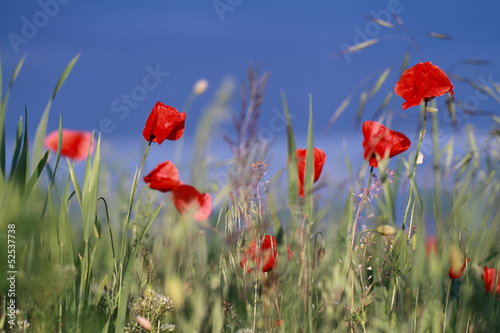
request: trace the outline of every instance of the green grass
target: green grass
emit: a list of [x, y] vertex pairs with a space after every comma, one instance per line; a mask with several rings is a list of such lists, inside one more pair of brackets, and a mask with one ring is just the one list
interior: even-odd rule
[[[209, 129], [229, 117], [228, 107], [234, 84], [224, 82], [198, 126], [190, 182], [202, 192], [212, 191], [214, 209], [208, 222], [199, 223], [180, 215], [166, 195], [146, 188], [141, 180], [142, 164], [133, 175], [101, 162], [101, 138], [95, 133], [96, 150], [86, 161], [83, 179], [78, 179], [74, 166], [57, 152], [54, 163], [49, 164], [43, 145], [51, 103], [75, 64], [78, 55], [69, 64], [57, 83], [37, 129], [32, 156], [28, 140], [27, 111], [18, 124], [12, 158], [6, 156], [5, 128], [14, 124], [5, 124], [8, 96], [23, 63], [24, 57], [15, 69], [9, 85], [0, 97], [0, 175], [1, 306], [0, 330], [19, 332], [146, 332], [137, 323], [137, 316], [145, 317], [152, 325], [151, 331], [204, 332], [330, 332], [334, 331], [453, 332], [491, 332], [500, 330], [500, 304], [496, 297], [485, 293], [482, 277], [483, 265], [499, 268], [500, 185], [498, 170], [500, 156], [498, 132], [479, 147], [472, 126], [468, 126], [468, 148], [463, 156], [453, 153], [453, 141], [442, 143], [433, 140], [432, 175], [435, 186], [424, 188], [413, 180], [414, 154], [397, 156], [397, 178], [378, 167], [370, 184], [371, 194], [362, 191], [368, 176], [366, 162], [355, 175], [351, 162], [346, 158], [352, 184], [322, 190], [332, 196], [319, 200], [313, 184], [314, 170], [306, 167], [303, 198], [299, 198], [294, 133], [285, 96], [283, 106], [287, 121], [288, 149], [287, 196], [282, 196], [275, 175], [268, 175], [253, 162], [265, 160], [264, 144], [255, 137], [267, 75], [250, 71], [247, 96], [241, 114], [235, 117], [238, 138], [231, 145], [234, 157], [229, 163], [227, 183], [210, 184], [207, 175], [218, 163], [210, 163], [205, 151], [210, 138]], [[278, 240], [278, 267], [270, 272], [244, 272], [239, 264], [243, 249], [255, 236], [272, 233]], [[457, 248], [471, 260], [459, 280], [449, 279], [450, 256]], [[7, 271], [16, 270], [15, 298], [16, 302], [15, 326], [9, 326], [8, 307], [10, 301]], [[426, 227], [429, 223], [439, 228], [436, 253], [426, 254]], [[6, 264], [9, 229], [15, 229], [16, 264], [13, 269]], [[376, 80], [369, 97], [379, 93], [390, 72], [388, 68]], [[307, 150], [313, 150], [313, 105], [311, 96]], [[439, 126], [435, 113], [426, 120], [436, 138]], [[408, 207], [403, 231], [403, 217], [396, 213], [396, 207]], [[60, 163], [68, 163], [69, 175], [57, 173]], [[394, 233], [384, 232], [378, 227], [387, 225], [396, 228]], [[359, 110], [368, 107], [366, 93]], [[287, 260], [287, 245], [292, 249], [292, 260]], [[59, 143], [62, 138], [63, 118], [59, 126]], [[166, 141], [161, 148], [179, 144]], [[312, 164], [312, 154], [308, 154], [307, 166]], [[374, 227], [361, 231], [360, 225]], [[334, 114], [342, 113], [347, 104]], [[362, 199], [354, 193], [365, 193]]]

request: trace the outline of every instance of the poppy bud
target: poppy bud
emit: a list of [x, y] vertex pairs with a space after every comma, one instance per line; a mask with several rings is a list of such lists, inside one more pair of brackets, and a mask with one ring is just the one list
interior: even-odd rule
[[141, 316], [137, 316], [136, 319], [139, 325], [145, 330], [149, 332], [151, 331], [152, 327], [152, 325], [150, 321], [145, 318]]
[[393, 227], [388, 225], [382, 225], [378, 227], [377, 226], [376, 232], [380, 234], [385, 236], [392, 235], [396, 233], [396, 228]]
[[[296, 153], [297, 159], [298, 174], [299, 186], [299, 195], [303, 198], [304, 192], [303, 185], [304, 181], [306, 162], [307, 149], [297, 149]], [[313, 152], [314, 174], [314, 178], [313, 182], [316, 182], [320, 176], [326, 159], [326, 155], [322, 149], [318, 148], [314, 148]]]
[[462, 274], [465, 268], [467, 263], [470, 259], [471, 258], [464, 259], [464, 256], [458, 247], [454, 245], [451, 245], [449, 251], [450, 264], [449, 275], [451, 279], [458, 279]]
[[196, 95], [200, 95], [204, 93], [208, 87], [208, 81], [205, 79], [200, 79], [194, 84], [193, 89], [193, 93]]

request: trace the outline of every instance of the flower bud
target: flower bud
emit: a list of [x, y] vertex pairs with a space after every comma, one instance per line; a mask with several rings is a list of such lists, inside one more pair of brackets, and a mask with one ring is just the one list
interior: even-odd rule
[[378, 227], [377, 226], [376, 232], [382, 235], [388, 236], [386, 235], [391, 235], [396, 233], [396, 228], [393, 227], [388, 225], [382, 225]]
[[418, 154], [417, 160], [417, 164], [422, 164], [423, 162], [424, 156], [420, 151]]
[[149, 332], [151, 331], [152, 327], [152, 325], [150, 321], [145, 318], [141, 316], [137, 316], [136, 319], [139, 325], [145, 330]]
[[193, 93], [196, 95], [200, 95], [204, 93], [208, 87], [208, 81], [205, 79], [200, 79], [194, 84], [193, 89]]

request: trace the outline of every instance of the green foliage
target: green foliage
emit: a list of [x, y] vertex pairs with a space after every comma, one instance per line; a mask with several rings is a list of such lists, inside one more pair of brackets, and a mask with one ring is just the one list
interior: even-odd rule
[[[68, 160], [68, 176], [57, 173], [61, 155], [63, 124], [61, 116], [59, 123], [58, 149], [52, 166], [48, 164], [50, 152], [43, 151], [50, 106], [79, 56], [75, 56], [61, 75], [38, 126], [32, 156], [29, 152], [27, 120], [28, 108], [18, 124], [11, 159], [5, 156], [5, 118], [8, 96], [25, 58], [19, 62], [3, 95], [0, 86], [0, 238], [2, 251], [6, 254], [8, 227], [16, 225], [16, 322], [34, 332], [175, 332], [333, 332], [356, 331], [427, 332], [500, 331], [500, 304], [496, 297], [484, 291], [483, 266], [500, 268], [498, 237], [500, 230], [500, 176], [496, 167], [500, 161], [500, 140], [496, 132], [487, 140], [478, 140], [473, 126], [467, 126], [466, 152], [456, 154], [453, 137], [446, 142], [432, 141], [432, 188], [422, 186], [412, 172], [417, 171], [415, 155], [399, 157], [395, 171], [387, 169], [387, 161], [380, 161], [379, 168], [370, 170], [367, 190], [363, 188], [368, 172], [365, 162], [357, 172], [346, 154], [351, 183], [319, 192], [314, 182], [313, 154], [314, 144], [312, 96], [310, 100], [306, 164], [304, 180], [304, 197], [299, 199], [296, 146], [290, 113], [284, 94], [283, 105], [287, 131], [287, 161], [272, 161], [286, 167], [287, 192], [285, 196], [279, 192], [279, 175], [267, 175], [266, 153], [252, 146], [234, 150], [234, 159], [222, 165], [234, 166], [229, 183], [212, 186], [218, 192], [211, 218], [205, 222], [198, 222], [179, 214], [165, 195], [144, 187], [140, 180], [148, 149], [131, 182], [127, 171], [101, 163], [101, 137], [96, 135], [95, 151], [88, 154], [81, 181], [76, 165]], [[229, 116], [234, 83], [225, 81], [198, 124], [191, 174], [197, 188], [210, 187], [207, 174], [219, 166], [209, 162], [206, 150], [215, 128]], [[277, 265], [268, 272], [242, 270], [241, 260], [250, 242], [264, 235], [274, 235], [277, 240]], [[241, 129], [241, 144], [254, 142], [267, 74], [260, 77], [251, 70], [249, 75], [250, 97], [239, 119], [252, 119], [248, 133]], [[384, 69], [370, 88], [360, 94], [359, 117], [368, 111], [369, 102], [391, 78], [393, 66]], [[469, 260], [460, 279], [450, 280], [448, 273], [456, 248]], [[433, 138], [437, 138], [440, 130], [437, 113], [431, 113], [428, 120]], [[1, 275], [2, 311], [9, 300], [7, 278]], [[334, 113], [330, 125], [350, 106], [351, 94]], [[426, 236], [435, 225], [439, 229], [435, 250]], [[445, 100], [452, 120], [458, 115], [454, 100]], [[393, 94], [389, 92], [375, 114], [383, 112]], [[493, 98], [494, 90], [469, 84]], [[6, 319], [0, 319], [0, 329], [11, 330]], [[386, 28], [394, 28], [392, 24], [380, 20], [375, 22]], [[3, 275], [10, 270], [3, 260], [0, 266]], [[408, 67], [408, 52], [402, 61], [402, 68]], [[356, 50], [370, 46], [366, 44], [355, 46]]]

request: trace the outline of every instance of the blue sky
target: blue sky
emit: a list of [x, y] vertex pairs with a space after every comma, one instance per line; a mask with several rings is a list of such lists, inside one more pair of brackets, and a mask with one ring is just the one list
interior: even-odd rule
[[[28, 57], [12, 92], [7, 114], [7, 135], [12, 137], [18, 120], [27, 104], [29, 115], [29, 125], [33, 133], [57, 79], [67, 64], [78, 52], [82, 55], [52, 106], [48, 130], [56, 129], [60, 113], [66, 128], [87, 130], [100, 129], [100, 123], [105, 117], [111, 121], [114, 130], [102, 134], [107, 142], [133, 142], [142, 140], [141, 133], [148, 114], [158, 99], [179, 109], [184, 104], [196, 79], [205, 78], [210, 82], [209, 90], [194, 103], [186, 121], [186, 138], [192, 138], [196, 122], [224, 78], [231, 77], [239, 84], [245, 79], [249, 63], [260, 64], [262, 69], [271, 72], [260, 124], [266, 126], [274, 116], [273, 110], [282, 110], [281, 91], [286, 93], [298, 136], [303, 136], [306, 131], [309, 93], [313, 96], [315, 126], [318, 141], [342, 151], [341, 139], [354, 140], [351, 146], [360, 145], [360, 127], [354, 120], [362, 90], [371, 90], [377, 77], [388, 67], [392, 66], [392, 71], [379, 93], [366, 107], [362, 120], [371, 119], [387, 91], [392, 90], [400, 74], [400, 64], [410, 44], [400, 37], [407, 36], [404, 31], [380, 27], [366, 18], [371, 14], [398, 24], [388, 13], [397, 12], [415, 37], [422, 54], [412, 53], [409, 65], [422, 61], [431, 61], [446, 71], [467, 57], [492, 61], [490, 66], [458, 66], [456, 73], [474, 79], [500, 81], [500, 70], [497, 62], [500, 51], [500, 2], [496, 1], [335, 1], [285, 1], [233, 0], [199, 1], [127, 1], [115, 2], [64, 0], [19, 1], [3, 0], [0, 4], [0, 45], [4, 88], [15, 65], [24, 54]], [[407, 133], [410, 138], [414, 137], [418, 115], [414, 110], [401, 111], [402, 98], [394, 96], [386, 111], [393, 113], [392, 128]], [[477, 98], [467, 85], [454, 82], [456, 99], [470, 101], [476, 109], [498, 112], [498, 105], [490, 99]], [[346, 57], [337, 55], [343, 46], [352, 45], [368, 38], [383, 38], [382, 42]], [[331, 129], [324, 131], [325, 125], [346, 96], [353, 92], [353, 101]], [[120, 98], [129, 94], [147, 92], [128, 106], [128, 114], [116, 112], [117, 107], [127, 105]], [[486, 118], [468, 117], [484, 134], [490, 130], [491, 122]], [[425, 36], [428, 31], [449, 34], [453, 40], [441, 40]], [[239, 107], [239, 93], [237, 89], [232, 103], [236, 111]], [[363, 85], [358, 84], [373, 74], [373, 78]], [[437, 105], [445, 110], [442, 99]], [[147, 85], [152, 89], [136, 88]]]

